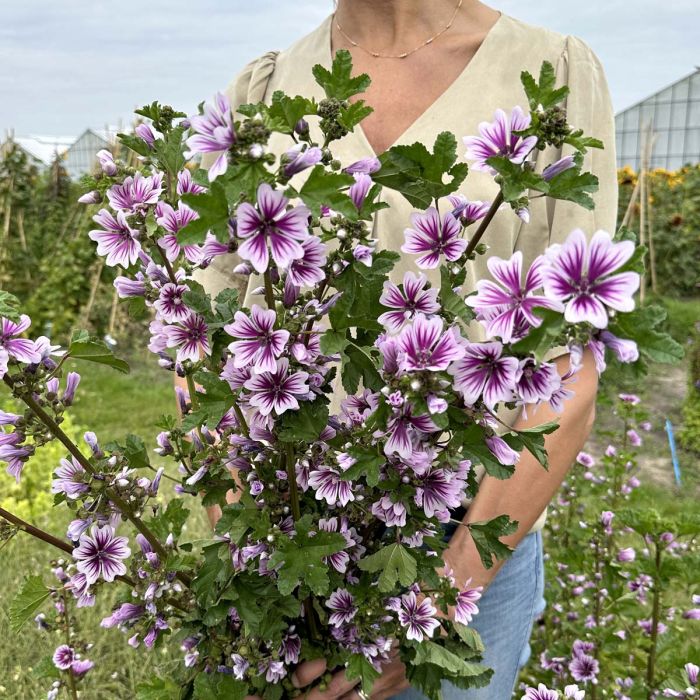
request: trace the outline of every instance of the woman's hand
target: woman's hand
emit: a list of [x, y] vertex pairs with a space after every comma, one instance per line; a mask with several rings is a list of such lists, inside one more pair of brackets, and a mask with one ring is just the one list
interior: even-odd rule
[[[391, 697], [409, 687], [405, 674], [405, 667], [398, 657], [398, 651], [391, 651], [391, 661], [382, 667], [382, 675], [375, 681], [371, 695], [371, 700], [384, 700]], [[357, 691], [359, 679], [348, 681], [345, 675], [345, 670], [340, 670], [333, 675], [325, 690], [320, 690], [317, 686], [304, 695], [305, 700], [357, 700], [361, 697]], [[302, 663], [296, 670], [292, 677], [293, 684], [297, 687], [307, 687], [323, 675], [326, 670], [326, 661], [321, 659]]]

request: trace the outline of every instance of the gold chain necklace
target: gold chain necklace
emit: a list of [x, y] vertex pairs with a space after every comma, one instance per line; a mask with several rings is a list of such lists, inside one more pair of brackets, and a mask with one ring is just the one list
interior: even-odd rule
[[333, 14], [336, 26], [341, 35], [353, 46], [359, 48], [375, 58], [386, 58], [401, 59], [406, 58], [425, 46], [429, 45], [451, 27], [464, 0], [459, 0], [449, 21], [440, 31], [422, 43], [411, 50], [397, 55], [389, 55], [376, 52], [366, 48], [355, 41], [344, 31], [336, 18], [337, 8], [337, 0], [335, 0], [336, 10]]

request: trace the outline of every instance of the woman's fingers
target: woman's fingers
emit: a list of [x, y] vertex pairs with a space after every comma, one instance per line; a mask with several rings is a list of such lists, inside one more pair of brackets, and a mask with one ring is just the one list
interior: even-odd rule
[[302, 688], [308, 686], [325, 672], [327, 666], [325, 659], [317, 659], [305, 662], [299, 665], [292, 675], [291, 679], [294, 686], [298, 688]]
[[325, 690], [321, 690], [317, 687], [313, 688], [306, 696], [306, 700], [338, 700], [347, 694], [351, 694], [352, 689], [359, 684], [360, 680], [359, 678], [352, 681], [347, 680], [344, 670], [334, 673]]

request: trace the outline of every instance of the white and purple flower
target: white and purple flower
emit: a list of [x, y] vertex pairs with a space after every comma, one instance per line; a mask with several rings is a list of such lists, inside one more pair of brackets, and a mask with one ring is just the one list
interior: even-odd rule
[[249, 318], [243, 311], [236, 311], [233, 323], [224, 326], [224, 330], [231, 336], [239, 339], [229, 344], [228, 348], [234, 356], [234, 367], [239, 368], [252, 365], [253, 371], [257, 373], [266, 372], [274, 372], [277, 368], [277, 360], [284, 350], [290, 336], [289, 331], [282, 329], [274, 330], [276, 319], [275, 310], [265, 309], [254, 303]]
[[407, 639], [413, 639], [421, 643], [425, 637], [432, 638], [433, 632], [441, 625], [435, 617], [437, 610], [432, 604], [431, 598], [427, 597], [418, 602], [416, 594], [413, 590], [401, 597], [401, 606], [398, 612], [398, 616], [400, 624], [407, 629], [406, 635]]
[[191, 154], [200, 153], [221, 153], [208, 170], [208, 178], [210, 182], [227, 170], [228, 164], [228, 151], [236, 142], [231, 106], [227, 97], [220, 92], [215, 95], [212, 103], [205, 104], [202, 114], [191, 117], [190, 122], [192, 130], [196, 133], [188, 138], [186, 142]]
[[117, 211], [116, 219], [108, 209], [102, 209], [92, 219], [103, 228], [92, 230], [88, 233], [89, 238], [96, 242], [98, 255], [107, 256], [105, 261], [108, 266], [120, 266], [127, 268], [137, 261], [141, 247], [138, 240], [139, 232], [131, 228], [127, 221], [125, 212]]
[[129, 557], [131, 553], [127, 538], [122, 536], [116, 536], [113, 528], [109, 525], [99, 526], [93, 525], [89, 534], [84, 533], [80, 536], [79, 545], [72, 551], [79, 572], [84, 573], [87, 585], [95, 584], [100, 578], [110, 583], [117, 576], [125, 574], [127, 570], [123, 560]]
[[351, 593], [344, 589], [338, 589], [330, 595], [325, 605], [333, 611], [328, 620], [331, 625], [338, 627], [348, 623], [354, 618], [358, 611], [358, 609], [354, 602], [354, 598]]
[[244, 387], [250, 391], [250, 404], [258, 409], [263, 416], [269, 415], [274, 411], [278, 416], [288, 410], [297, 410], [299, 406], [298, 399], [305, 399], [309, 393], [307, 382], [309, 373], [301, 371], [289, 373], [289, 361], [285, 358], [278, 360], [274, 371], [254, 375], [245, 382]]
[[461, 359], [465, 353], [465, 344], [456, 327], [451, 327], [444, 331], [444, 321], [438, 317], [429, 318], [422, 314], [417, 314], [412, 324], [403, 329], [397, 340], [398, 348], [398, 354], [397, 358], [400, 370], [407, 371], [426, 371], [437, 372], [445, 370], [451, 363]]
[[550, 298], [566, 304], [565, 319], [571, 323], [587, 322], [598, 328], [605, 328], [608, 323], [608, 313], [606, 307], [627, 313], [635, 308], [633, 296], [639, 287], [640, 277], [638, 273], [629, 271], [617, 272], [634, 254], [634, 244], [630, 241], [613, 242], [609, 233], [602, 230], [596, 231], [588, 245], [582, 229], [574, 229], [563, 244], [551, 246], [546, 253], [551, 263], [543, 272], [545, 294]]
[[530, 115], [525, 113], [520, 106], [515, 106], [509, 116], [503, 109], [496, 109], [493, 122], [481, 122], [478, 127], [480, 136], [463, 137], [463, 142], [467, 150], [465, 154], [466, 159], [473, 161], [472, 169], [489, 173], [495, 175], [496, 171], [486, 162], [488, 158], [495, 156], [505, 156], [514, 164], [522, 164], [527, 156], [537, 143], [537, 136], [528, 136], [524, 138], [517, 136], [512, 132], [525, 130], [530, 126], [531, 120]]
[[437, 268], [442, 256], [449, 261], [454, 261], [460, 258], [467, 246], [467, 242], [461, 237], [461, 227], [456, 218], [449, 212], [445, 214], [441, 220], [439, 213], [436, 208], [430, 207], [424, 212], [412, 212], [411, 217], [411, 228], [405, 228], [405, 242], [401, 247], [402, 252], [421, 256], [416, 261], [417, 266], [424, 269], [432, 269]]
[[429, 316], [438, 312], [441, 308], [437, 300], [438, 289], [425, 289], [428, 282], [426, 277], [422, 273], [417, 275], [409, 271], [404, 274], [401, 288], [389, 280], [384, 283], [383, 291], [379, 301], [384, 306], [393, 310], [383, 313], [377, 318], [390, 333], [399, 333], [406, 323], [420, 313]]
[[275, 191], [269, 184], [264, 183], [259, 186], [257, 193], [257, 208], [246, 202], [240, 204], [237, 210], [237, 233], [239, 237], [245, 239], [240, 246], [238, 252], [242, 258], [248, 260], [257, 271], [263, 273], [268, 269], [270, 254], [278, 267], [286, 268], [294, 260], [304, 255], [304, 249], [300, 243], [309, 237], [308, 226], [309, 209], [301, 205], [287, 211], [288, 199], [280, 192]]

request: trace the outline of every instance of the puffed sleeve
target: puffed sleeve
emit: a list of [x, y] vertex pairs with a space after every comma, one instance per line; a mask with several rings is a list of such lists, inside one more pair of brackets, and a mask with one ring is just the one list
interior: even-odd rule
[[[258, 102], [264, 99], [267, 86], [275, 67], [278, 51], [269, 51], [247, 64], [229, 84], [224, 91], [234, 112], [243, 104]], [[205, 291], [213, 298], [225, 288], [237, 288], [242, 298], [247, 285], [247, 277], [235, 274], [232, 269], [241, 261], [235, 253], [216, 256], [207, 268], [195, 270], [192, 277], [202, 285]], [[207, 169], [213, 164], [219, 153], [205, 153], [202, 158], [201, 167]]]
[[[523, 251], [525, 259], [530, 262], [550, 244], [563, 242], [573, 229], [581, 228], [589, 238], [600, 228], [614, 234], [617, 222], [618, 193], [614, 114], [605, 72], [599, 59], [590, 47], [580, 38], [568, 35], [556, 67], [556, 85], [569, 85], [570, 91], [565, 102], [568, 123], [575, 129], [581, 129], [585, 135], [597, 138], [603, 142], [604, 149], [589, 149], [584, 156], [582, 169], [593, 173], [598, 179], [598, 189], [592, 196], [595, 206], [593, 210], [588, 210], [576, 203], [547, 197], [533, 200], [531, 208], [531, 223], [522, 225], [516, 248]], [[575, 149], [565, 143], [561, 148], [550, 147], [538, 152], [535, 171], [540, 172], [549, 164], [564, 156], [571, 155]]]

